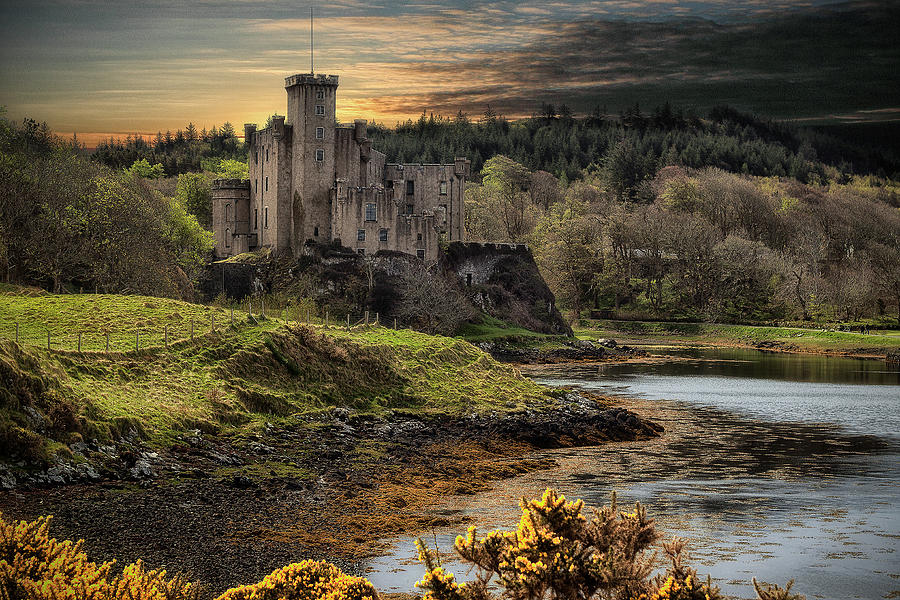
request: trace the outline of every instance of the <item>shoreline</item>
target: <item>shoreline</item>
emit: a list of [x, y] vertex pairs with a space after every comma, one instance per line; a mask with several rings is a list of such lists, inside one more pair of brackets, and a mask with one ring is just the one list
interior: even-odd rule
[[141, 558], [150, 567], [184, 572], [208, 585], [211, 592], [221, 592], [233, 585], [257, 581], [274, 569], [305, 558], [327, 559], [349, 572], [359, 571], [362, 558], [379, 553], [387, 537], [461, 523], [466, 519], [427, 516], [424, 509], [445, 495], [477, 493], [496, 481], [549, 466], [546, 460], [527, 459], [526, 455], [537, 449], [584, 446], [657, 437], [663, 428], [618, 405], [616, 400], [571, 391], [562, 393], [554, 409], [463, 416], [427, 415], [396, 411], [387, 418], [335, 408], [327, 420], [306, 427], [268, 428], [254, 440], [197, 434], [147, 460], [153, 475], [114, 480], [0, 492], [0, 509], [7, 520], [31, 519], [44, 514], [55, 514], [50, 534], [59, 539], [85, 539], [85, 549], [93, 562], [116, 558], [120, 566]]

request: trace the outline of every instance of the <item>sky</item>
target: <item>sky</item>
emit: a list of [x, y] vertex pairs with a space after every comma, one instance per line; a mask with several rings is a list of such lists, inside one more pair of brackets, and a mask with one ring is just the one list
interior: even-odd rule
[[[459, 110], [477, 120], [488, 106], [511, 119], [538, 113], [543, 103], [566, 104], [578, 115], [603, 106], [610, 114], [637, 103], [646, 111], [666, 102], [701, 113], [720, 103], [765, 115], [808, 123], [900, 120], [900, 2], [893, 0], [832, 1], [828, 0], [576, 0], [452, 2], [333, 0], [314, 4], [314, 71], [339, 75], [338, 120], [364, 118], [388, 125], [427, 113], [454, 116]], [[175, 130], [192, 122], [199, 128], [231, 122], [239, 132], [245, 122], [263, 123], [273, 113], [285, 114], [284, 77], [310, 71], [309, 1], [263, 0], [0, 0], [0, 104], [12, 120], [30, 116], [66, 136], [74, 132], [88, 144], [103, 136]]]

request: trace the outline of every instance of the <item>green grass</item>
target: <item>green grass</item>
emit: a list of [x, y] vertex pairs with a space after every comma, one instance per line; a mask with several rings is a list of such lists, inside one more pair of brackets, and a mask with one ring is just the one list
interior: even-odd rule
[[[106, 349], [106, 337], [108, 333], [110, 350], [122, 352], [135, 349], [136, 333], [139, 334], [140, 347], [163, 345], [167, 327], [170, 342], [190, 338], [192, 321], [195, 337], [211, 330], [214, 321], [219, 329], [230, 322], [230, 312], [225, 309], [154, 297], [98, 294], [36, 295], [22, 293], [22, 289], [10, 289], [8, 285], [5, 290], [0, 289], [0, 339], [15, 340], [17, 323], [20, 343], [46, 347], [48, 331], [52, 349], [75, 351], [81, 334], [81, 351], [100, 351]], [[235, 318], [243, 318], [243, 314], [237, 313]]]
[[[244, 316], [234, 324], [196, 338], [134, 351], [106, 353], [83, 337], [83, 353], [45, 349], [42, 345], [20, 345], [0, 340], [0, 454], [28, 441], [46, 447], [71, 441], [74, 436], [109, 438], [133, 427], [154, 445], [169, 445], [181, 431], [198, 428], [208, 432], [249, 431], [268, 421], [296, 421], [336, 405], [364, 411], [404, 410], [458, 414], [513, 409], [554, 402], [552, 395], [508, 365], [502, 365], [464, 340], [374, 326], [351, 329], [286, 326], [273, 320], [249, 323]], [[41, 295], [7, 294], [0, 309], [0, 318], [6, 322], [28, 316], [45, 324], [53, 336], [112, 323], [122, 324], [124, 340], [136, 330], [196, 317], [226, 316], [221, 309], [156, 298], [95, 295]], [[26, 414], [28, 405], [53, 423], [41, 432], [42, 440], [34, 440]]]
[[874, 334], [864, 334], [817, 329], [701, 323], [685, 323], [597, 320], [591, 322], [591, 327], [575, 329], [576, 336], [582, 339], [593, 339], [599, 337], [626, 337], [631, 340], [710, 344], [731, 344], [754, 345], [760, 342], [771, 341], [793, 346], [800, 351], [821, 352], [866, 352], [879, 353], [900, 348], [900, 332], [880, 331]]
[[548, 338], [552, 339], [559, 337], [536, 332], [510, 324], [506, 322], [483, 314], [477, 323], [465, 323], [457, 332], [457, 336], [471, 342], [495, 341], [506, 340], [535, 342]]

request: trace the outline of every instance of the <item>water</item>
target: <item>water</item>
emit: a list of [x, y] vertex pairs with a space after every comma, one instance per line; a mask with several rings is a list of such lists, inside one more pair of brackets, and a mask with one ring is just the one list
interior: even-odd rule
[[[514, 527], [518, 517], [517, 499], [537, 496], [547, 486], [596, 506], [606, 502], [614, 489], [623, 503], [639, 501], [646, 505], [665, 538], [677, 535], [690, 538], [691, 564], [711, 576], [724, 592], [742, 598], [755, 598], [749, 579], [783, 584], [795, 578], [794, 590], [812, 598], [838, 599], [900, 597], [900, 374], [877, 361], [766, 353], [734, 349], [673, 351], [641, 364], [553, 367], [531, 373], [537, 380], [550, 385], [567, 385], [621, 398], [627, 407], [666, 426], [666, 435], [654, 440], [541, 452], [557, 459], [558, 467], [501, 482], [485, 494], [449, 498], [436, 511], [473, 517], [481, 529]], [[368, 575], [379, 589], [408, 592], [423, 571], [414, 561], [411, 539], [401, 539], [390, 554], [372, 561]], [[438, 544], [448, 553], [457, 531], [436, 532]], [[453, 565], [459, 578], [465, 579], [463, 565]]]

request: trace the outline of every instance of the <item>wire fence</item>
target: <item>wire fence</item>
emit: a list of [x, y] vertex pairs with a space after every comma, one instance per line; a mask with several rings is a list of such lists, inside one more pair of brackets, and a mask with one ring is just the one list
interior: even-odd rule
[[[263, 321], [276, 324], [299, 325], [349, 330], [360, 325], [392, 326], [381, 322], [379, 313], [366, 311], [360, 315], [331, 315], [327, 309], [320, 313], [307, 307], [266, 307], [265, 303], [248, 302], [245, 306], [225, 308], [210, 308], [209, 314], [187, 318], [177, 318], [168, 322], [142, 326], [138, 324], [114, 326], [107, 324], [97, 326], [68, 328], [48, 322], [25, 318], [8, 318], [0, 322], [0, 338], [24, 345], [39, 347], [54, 351], [68, 352], [123, 353], [167, 347], [187, 342], [201, 341], [209, 336], [256, 325]], [[395, 318], [392, 323], [394, 330], [399, 327]]]

